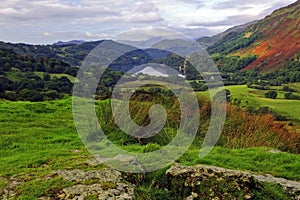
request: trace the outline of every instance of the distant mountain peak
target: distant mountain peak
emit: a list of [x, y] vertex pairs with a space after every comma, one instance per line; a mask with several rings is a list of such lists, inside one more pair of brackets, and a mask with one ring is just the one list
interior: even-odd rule
[[55, 46], [59, 46], [74, 45], [79, 45], [84, 43], [87, 41], [81, 40], [70, 40], [72, 41], [62, 42], [64, 41], [59, 41], [53, 44]]

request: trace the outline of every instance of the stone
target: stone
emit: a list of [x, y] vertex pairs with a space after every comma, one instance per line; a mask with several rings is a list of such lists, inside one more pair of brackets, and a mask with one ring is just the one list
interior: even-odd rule
[[201, 165], [191, 166], [185, 166], [178, 164], [176, 164], [166, 171], [166, 181], [169, 183], [166, 189], [173, 192], [184, 199], [196, 199], [195, 193], [200, 196], [204, 196], [209, 199], [252, 199], [251, 190], [257, 188], [258, 190], [261, 186], [261, 183], [268, 182], [281, 185], [284, 190], [287, 191], [292, 199], [300, 200], [300, 182], [287, 180], [282, 178], [277, 178], [270, 175], [266, 175], [254, 174], [237, 170], [231, 170], [217, 167]]

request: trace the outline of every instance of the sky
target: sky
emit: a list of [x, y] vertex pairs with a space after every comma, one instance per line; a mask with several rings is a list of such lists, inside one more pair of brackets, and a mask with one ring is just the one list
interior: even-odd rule
[[241, 0], [104, 0], [0, 0], [0, 41], [18, 43], [18, 42], [34, 44], [50, 44], [57, 41], [82, 40], [87, 40], [87, 41], [113, 38], [114, 36], [127, 31], [131, 31], [139, 28], [156, 27], [160, 27], [178, 31], [194, 38], [213, 35], [221, 32], [236, 25], [240, 25], [254, 20], [261, 19], [270, 14], [275, 10], [295, 2], [297, 0], [249, 0], [245, 1]]

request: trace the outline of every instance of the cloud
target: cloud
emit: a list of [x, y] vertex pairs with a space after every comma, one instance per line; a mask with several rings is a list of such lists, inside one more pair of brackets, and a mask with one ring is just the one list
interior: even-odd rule
[[16, 5], [12, 5], [11, 7], [7, 8], [1, 8], [3, 5], [0, 7], [0, 16], [1, 16], [0, 20], [13, 20], [18, 21], [22, 20], [23, 21], [34, 20], [38, 21], [47, 20], [56, 20], [57, 18], [66, 20], [67, 19], [94, 16], [107, 16], [118, 15], [119, 12], [112, 10], [108, 7], [103, 5], [98, 5], [93, 7], [81, 6], [75, 6], [62, 4], [55, 1], [51, 3], [48, 1], [34, 1], [32, 2], [24, 0], [26, 1], [18, 1]]
[[44, 32], [43, 35], [46, 36], [51, 36], [51, 33], [47, 32]]
[[220, 32], [232, 26], [245, 23], [262, 18], [276, 9], [294, 2], [296, 0], [284, 0], [286, 1], [274, 0], [265, 1], [259, 0], [251, 0], [242, 2], [238, 0], [162, 0], [98, 0], [100, 1], [91, 0], [2, 0], [0, 6], [0, 40], [11, 41], [11, 42], [18, 41], [33, 43], [40, 43], [53, 42], [64, 39], [99, 39], [102, 37], [112, 36], [132, 28], [153, 27], [166, 27], [180, 31], [193, 37], [199, 37]]
[[220, 10], [227, 9], [233, 9], [233, 8], [242, 10], [252, 8], [266, 7], [274, 9], [287, 5], [293, 2], [295, 2], [295, 0], [284, 0], [286, 1], [272, 0], [265, 1], [259, 0], [253, 0], [245, 1], [241, 2], [240, 0], [226, 0], [219, 3], [214, 4], [211, 8]]
[[133, 23], [152, 23], [159, 22], [163, 20], [157, 13], [153, 12], [148, 12], [150, 13], [143, 14], [133, 15], [128, 18], [127, 21]]
[[256, 20], [261, 19], [275, 10], [295, 1], [296, 0], [291, 0], [283, 2], [276, 0], [271, 0], [267, 2], [259, 0], [253, 0], [241, 3], [240, 0], [227, 0], [222, 2], [213, 4], [208, 8], [203, 9], [199, 9], [199, 12], [203, 12], [207, 17], [201, 20], [201, 19], [197, 21], [193, 21], [186, 26], [195, 27], [204, 27], [208, 28], [212, 30], [214, 29], [224, 30], [230, 27], [247, 23]]
[[234, 16], [228, 16], [226, 19], [218, 21], [210, 22], [197, 22], [189, 24], [189, 26], [210, 27], [223, 26], [230, 26], [244, 24], [247, 22], [253, 21], [259, 17], [256, 15], [236, 15]]
[[275, 10], [279, 8], [286, 7], [284, 6], [290, 5], [290, 4], [295, 2], [295, 0], [287, 0], [285, 1], [280, 1], [274, 4], [263, 11], [263, 15], [267, 15], [270, 14]]
[[141, 41], [150, 39], [154, 37], [159, 38], [171, 38], [175, 39], [178, 38], [183, 37], [185, 36], [181, 33], [164, 28], [149, 27], [145, 27], [143, 28], [132, 28], [129, 30], [125, 32], [119, 34], [114, 37], [114, 39], [120, 40], [123, 41], [123, 40], [128, 41]]
[[109, 35], [104, 33], [97, 34], [89, 33], [91, 32], [86, 32], [85, 35], [86, 37], [94, 39], [105, 39], [103, 38], [108, 39], [109, 39]]
[[138, 12], [146, 13], [149, 12], [154, 12], [158, 10], [158, 9], [154, 3], [152, 2], [146, 2], [148, 1], [136, 4], [139, 6], [133, 11]]
[[210, 36], [218, 33], [218, 31], [211, 29], [207, 27], [198, 27], [194, 28], [186, 27], [176, 27], [178, 28], [173, 28], [173, 29], [183, 33], [187, 36], [191, 38], [198, 39], [199, 37], [206, 36]]

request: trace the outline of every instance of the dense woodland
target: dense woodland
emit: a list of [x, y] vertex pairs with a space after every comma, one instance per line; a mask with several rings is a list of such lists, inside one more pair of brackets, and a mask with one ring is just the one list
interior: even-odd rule
[[63, 74], [72, 76], [76, 76], [78, 68], [72, 67], [68, 64], [62, 61], [51, 58], [34, 58], [28, 55], [23, 55], [17, 54], [11, 50], [5, 49], [0, 49], [0, 78], [1, 82], [0, 89], [0, 97], [10, 100], [20, 100], [39, 101], [57, 99], [62, 98], [66, 94], [71, 94], [73, 84], [67, 77], [63, 76], [59, 78], [50, 76], [50, 74]]

